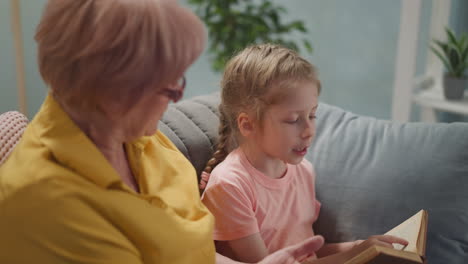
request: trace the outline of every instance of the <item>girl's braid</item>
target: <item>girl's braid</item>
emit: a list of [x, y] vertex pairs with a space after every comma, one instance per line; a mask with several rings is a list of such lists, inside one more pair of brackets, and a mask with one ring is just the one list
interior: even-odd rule
[[231, 126], [231, 123], [227, 120], [225, 110], [224, 112], [221, 105], [220, 107], [220, 123], [218, 132], [219, 136], [219, 140], [217, 144], [216, 143], [216, 148], [212, 158], [208, 161], [206, 166], [201, 176], [200, 184], [199, 186], [202, 191], [205, 188], [209, 178], [209, 175], [214, 168], [221, 162], [225, 159], [229, 152], [229, 144], [231, 140], [231, 135], [233, 130]]

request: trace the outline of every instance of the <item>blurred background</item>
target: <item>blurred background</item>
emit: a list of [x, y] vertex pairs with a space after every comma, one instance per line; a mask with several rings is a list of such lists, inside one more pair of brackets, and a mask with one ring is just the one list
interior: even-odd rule
[[[419, 0], [416, 9], [408, 9], [409, 0], [273, 0], [268, 2], [284, 8], [286, 12], [281, 12], [280, 20], [284, 23], [300, 21], [305, 29], [282, 35], [284, 40], [302, 44], [304, 39], [309, 41], [313, 49], [311, 53], [304, 49], [300, 49], [300, 54], [318, 67], [323, 90], [320, 100], [356, 113], [381, 119], [406, 120], [395, 116], [395, 108], [409, 107], [408, 120], [419, 121], [421, 112], [418, 104], [413, 103], [410, 98], [413, 91], [406, 93], [395, 88], [396, 80], [406, 72], [398, 73], [398, 65], [405, 65], [402, 51], [406, 51], [406, 46], [401, 46], [402, 32], [407, 28], [405, 24], [409, 19], [418, 23], [416, 30], [407, 32], [406, 36], [413, 34], [416, 42], [415, 48], [410, 50], [410, 55], [414, 57], [414, 72], [411, 77], [423, 75], [427, 68], [428, 49], [431, 39], [431, 17], [439, 6], [435, 3], [440, 2], [448, 8], [447, 26], [457, 34], [468, 32], [468, 0]], [[0, 113], [11, 110], [24, 110], [30, 119], [34, 116], [47, 93], [47, 89], [38, 72], [36, 61], [36, 46], [33, 36], [46, 0], [0, 0]], [[218, 91], [221, 73], [213, 70], [212, 63], [213, 54], [209, 52], [209, 45], [204, 53], [187, 72], [187, 85], [185, 98]], [[468, 121], [468, 116], [455, 112], [438, 112], [435, 119], [440, 122]], [[207, 1], [183, 0], [179, 3], [199, 13], [199, 4]], [[468, 109], [468, 99], [456, 103], [460, 109]], [[247, 1], [255, 4], [265, 1]], [[20, 95], [23, 88], [24, 96]]]

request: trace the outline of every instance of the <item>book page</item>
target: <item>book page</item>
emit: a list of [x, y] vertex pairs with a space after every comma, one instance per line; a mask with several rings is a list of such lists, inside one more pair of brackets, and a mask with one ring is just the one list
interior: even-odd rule
[[385, 234], [390, 235], [396, 236], [407, 240], [410, 243], [406, 247], [402, 245], [398, 244], [393, 244], [395, 249], [418, 253], [417, 247], [418, 239], [420, 233], [421, 227], [421, 223], [423, 219], [424, 210], [419, 211], [419, 212]]

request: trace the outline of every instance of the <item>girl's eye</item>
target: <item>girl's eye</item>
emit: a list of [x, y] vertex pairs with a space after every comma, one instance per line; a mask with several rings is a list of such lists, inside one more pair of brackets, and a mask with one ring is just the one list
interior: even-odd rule
[[297, 123], [299, 119], [294, 119], [296, 120], [286, 120], [285, 123], [292, 124], [293, 124]]
[[309, 118], [311, 120], [315, 119], [318, 117], [315, 115], [310, 115]]

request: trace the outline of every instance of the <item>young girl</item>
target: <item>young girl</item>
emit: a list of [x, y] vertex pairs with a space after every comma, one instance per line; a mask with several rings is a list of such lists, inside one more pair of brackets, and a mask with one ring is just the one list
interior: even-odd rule
[[[257, 262], [272, 252], [314, 236], [312, 225], [317, 218], [320, 210], [320, 203], [315, 196], [315, 174], [312, 164], [304, 158], [315, 135], [315, 120], [321, 86], [314, 67], [292, 50], [271, 44], [250, 46], [230, 60], [226, 67], [222, 82], [222, 100], [219, 108], [220, 114], [219, 142], [213, 158], [208, 162], [199, 187], [204, 190], [202, 201], [216, 218], [214, 234], [217, 251], [225, 256], [244, 262]], [[364, 242], [360, 241], [325, 245], [314, 255], [309, 257], [306, 262], [340, 263], [355, 256], [358, 251], [373, 244], [377, 244], [391, 247], [392, 242], [407, 244], [404, 240], [389, 236], [374, 236]], [[317, 260], [317, 256], [325, 258]]]

